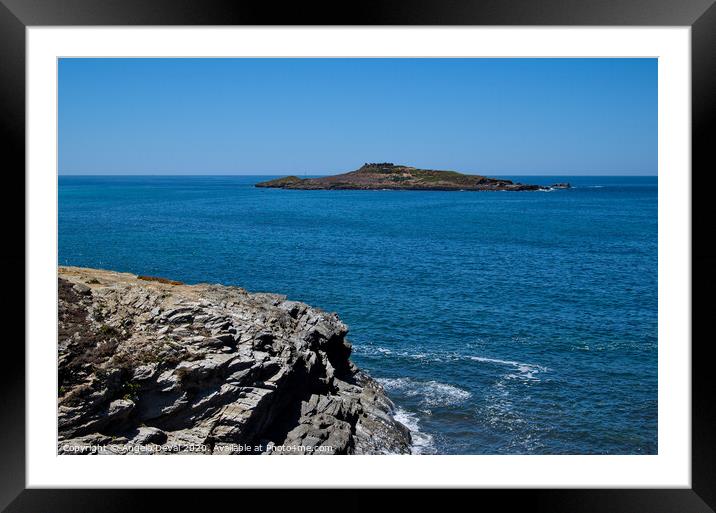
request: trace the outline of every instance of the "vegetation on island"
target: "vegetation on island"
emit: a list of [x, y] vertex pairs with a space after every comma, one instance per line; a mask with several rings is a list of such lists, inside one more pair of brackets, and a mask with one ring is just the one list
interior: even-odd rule
[[357, 170], [337, 175], [313, 178], [300, 178], [296, 176], [289, 176], [258, 183], [255, 187], [310, 190], [333, 189], [380, 190], [447, 190], [498, 191], [515, 191], [544, 190], [552, 187], [516, 183], [508, 179], [491, 178], [480, 175], [465, 174], [454, 171], [423, 169], [386, 162], [380, 163], [366, 163]]

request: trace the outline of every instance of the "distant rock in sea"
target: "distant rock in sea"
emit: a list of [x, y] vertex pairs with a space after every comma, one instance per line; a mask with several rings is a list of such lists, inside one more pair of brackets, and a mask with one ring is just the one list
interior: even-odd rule
[[504, 179], [491, 178], [479, 175], [464, 174], [453, 171], [430, 170], [389, 163], [367, 163], [355, 171], [337, 175], [315, 178], [300, 178], [296, 176], [289, 176], [255, 184], [257, 187], [311, 190], [330, 189], [385, 190], [421, 190], [462, 191], [523, 191], [546, 190], [550, 187], [517, 183]]
[[58, 452], [64, 454], [114, 453], [123, 454], [150, 447], [153, 452], [255, 454], [378, 454], [411, 452], [410, 430], [393, 418], [394, 407], [379, 383], [355, 367], [349, 359], [352, 346], [346, 341], [347, 327], [334, 315], [275, 294], [246, 292], [242, 288], [208, 284], [186, 285], [167, 279], [75, 267], [59, 267], [59, 331]]

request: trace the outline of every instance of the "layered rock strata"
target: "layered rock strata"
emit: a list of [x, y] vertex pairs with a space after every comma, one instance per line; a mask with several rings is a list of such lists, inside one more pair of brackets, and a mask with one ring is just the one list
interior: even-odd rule
[[58, 452], [64, 454], [157, 452], [219, 454], [369, 454], [410, 453], [410, 431], [393, 418], [394, 406], [378, 383], [350, 363], [351, 346], [346, 339], [347, 329], [337, 316], [275, 294], [247, 292], [241, 288], [209, 284], [185, 285], [172, 280], [75, 267], [60, 267], [58, 282], [59, 347], [58, 352]]

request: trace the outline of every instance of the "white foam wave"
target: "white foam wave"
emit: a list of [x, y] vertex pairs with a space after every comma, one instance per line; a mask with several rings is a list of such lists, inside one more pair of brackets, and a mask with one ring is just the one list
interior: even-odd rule
[[455, 386], [435, 381], [419, 381], [408, 378], [383, 378], [378, 380], [387, 391], [399, 392], [410, 397], [419, 397], [421, 405], [425, 407], [430, 407], [451, 406], [459, 404], [470, 398], [472, 394]]
[[420, 360], [438, 362], [449, 360], [456, 360], [463, 357], [454, 353], [426, 352], [422, 351], [417, 352], [401, 351], [386, 348], [379, 346], [368, 346], [356, 345], [354, 349], [355, 354], [370, 356], [378, 356], [382, 355]]
[[[395, 351], [378, 346], [374, 347], [357, 347], [355, 351], [359, 354], [372, 355], [388, 355], [413, 359], [436, 362], [453, 361], [467, 359], [484, 363], [489, 363], [514, 367], [516, 373], [507, 375], [508, 378], [514, 378], [539, 381], [537, 375], [542, 372], [548, 372], [548, 368], [540, 365], [487, 357], [461, 354], [456, 352], [434, 352], [428, 353], [424, 352], [414, 353], [403, 351]], [[438, 389], [442, 386], [452, 388], [468, 395], [469, 393], [448, 385], [443, 385], [436, 382], [432, 381], [425, 384], [430, 384], [434, 389]], [[408, 387], [408, 383], [391, 383], [384, 386], [402, 390]], [[414, 382], [411, 386], [415, 386]]]
[[540, 372], [544, 372], [548, 370], [547, 368], [536, 364], [531, 364], [508, 360], [497, 359], [478, 356], [470, 356], [469, 358], [474, 361], [478, 361], [478, 362], [512, 366], [517, 370], [517, 374], [508, 374], [507, 378], [519, 378], [529, 380], [538, 380], [537, 376]]
[[436, 451], [434, 445], [434, 439], [432, 435], [420, 431], [419, 420], [416, 415], [401, 408], [397, 408], [394, 414], [394, 419], [406, 426], [410, 430], [412, 442], [411, 450], [412, 454], [434, 454]]

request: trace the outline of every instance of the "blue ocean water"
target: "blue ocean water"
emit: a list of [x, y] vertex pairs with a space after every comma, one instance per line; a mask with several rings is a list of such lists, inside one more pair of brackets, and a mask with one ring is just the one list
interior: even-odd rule
[[655, 454], [657, 450], [657, 177], [514, 177], [518, 182], [548, 184], [568, 180], [576, 188], [546, 192], [328, 191], [294, 191], [254, 188], [253, 184], [268, 177], [227, 176], [179, 177], [59, 177], [59, 182], [59, 263], [170, 277], [189, 283], [208, 282], [238, 285], [252, 291], [272, 291], [336, 313], [349, 325], [355, 363], [381, 381], [398, 408], [398, 417], [413, 429], [416, 453], [454, 454]]

